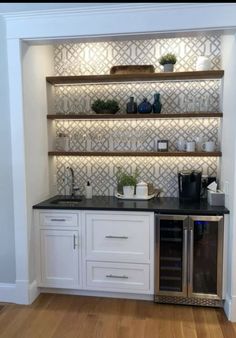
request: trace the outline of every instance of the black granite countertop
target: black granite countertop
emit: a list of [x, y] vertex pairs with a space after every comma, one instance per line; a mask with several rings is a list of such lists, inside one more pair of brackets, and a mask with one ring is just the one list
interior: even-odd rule
[[[68, 196], [57, 195], [53, 197], [33, 206], [34, 209], [46, 209], [89, 210], [112, 210], [135, 211], [152, 211], [164, 214], [190, 214], [201, 215], [199, 214], [208, 215], [219, 215], [228, 214], [229, 210], [222, 206], [211, 206], [208, 204], [206, 199], [202, 199], [198, 202], [193, 202], [183, 203], [177, 198], [167, 197], [155, 198], [147, 201], [137, 200], [121, 200], [111, 196], [95, 196], [91, 199], [86, 199], [82, 196], [82, 200], [78, 202], [70, 202]], [[59, 199], [66, 199], [65, 203], [61, 200], [59, 205], [54, 203]]]

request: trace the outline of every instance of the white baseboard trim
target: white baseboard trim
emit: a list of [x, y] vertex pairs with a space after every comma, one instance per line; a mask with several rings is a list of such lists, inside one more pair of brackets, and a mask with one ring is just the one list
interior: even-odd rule
[[40, 293], [37, 287], [37, 285], [36, 280], [31, 283], [28, 282], [30, 281], [24, 280], [16, 280], [16, 287], [15, 298], [13, 302], [17, 304], [21, 304], [28, 305], [32, 303], [38, 296]]
[[36, 298], [40, 295], [40, 291], [38, 287], [37, 286], [37, 282], [35, 279], [29, 286], [29, 302], [30, 304], [33, 303]]
[[39, 287], [41, 293], [54, 293], [61, 294], [76, 295], [85, 296], [104, 297], [113, 298], [126, 299], [145, 300], [149, 301], [153, 301], [154, 297], [154, 295], [140, 294], [122, 293], [97, 291], [83, 290], [60, 289], [55, 288], [45, 288]]
[[27, 280], [16, 280], [16, 296], [15, 303], [18, 304], [22, 304], [26, 305], [30, 304], [29, 301], [29, 281]]
[[0, 302], [15, 303], [16, 293], [16, 284], [12, 283], [0, 283]]
[[17, 280], [15, 284], [13, 283], [0, 283], [0, 302], [14, 303], [19, 304], [26, 304], [26, 305], [30, 304], [38, 297], [40, 293], [36, 280], [29, 284], [28, 281], [21, 281]]
[[236, 322], [236, 296], [232, 296], [230, 299], [227, 295], [224, 305], [224, 310], [229, 321], [230, 320], [232, 322]]

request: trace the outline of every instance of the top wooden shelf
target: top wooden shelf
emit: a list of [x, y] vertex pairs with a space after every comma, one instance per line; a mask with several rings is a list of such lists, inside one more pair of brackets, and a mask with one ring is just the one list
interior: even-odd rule
[[222, 78], [224, 74], [224, 70], [209, 70], [207, 71], [199, 71], [177, 72], [165, 72], [145, 74], [121, 74], [113, 75], [93, 75], [71, 76], [50, 76], [46, 77], [47, 82], [53, 85], [87, 84], [117, 82], [130, 82], [147, 81], [178, 80], [199, 80], [218, 79]]

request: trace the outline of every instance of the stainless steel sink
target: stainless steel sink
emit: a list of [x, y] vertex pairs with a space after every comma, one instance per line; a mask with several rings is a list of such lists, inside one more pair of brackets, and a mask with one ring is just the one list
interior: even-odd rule
[[50, 203], [52, 204], [63, 205], [75, 205], [81, 202], [83, 200], [80, 198], [59, 198], [54, 200]]

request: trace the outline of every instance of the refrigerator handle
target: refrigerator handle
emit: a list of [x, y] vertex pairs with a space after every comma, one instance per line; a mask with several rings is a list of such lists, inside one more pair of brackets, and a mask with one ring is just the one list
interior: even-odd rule
[[179, 187], [181, 193], [183, 190], [183, 180], [182, 176], [179, 176], [179, 183], [180, 181]]
[[186, 228], [184, 228], [184, 233], [183, 250], [183, 271], [182, 275], [183, 281], [183, 292], [186, 297], [187, 297], [187, 291], [188, 283], [187, 285], [188, 280], [187, 273], [187, 262], [188, 262], [187, 258], [188, 254], [187, 249], [188, 245], [188, 229]]
[[192, 297], [191, 296], [193, 291], [193, 253], [194, 237], [193, 228], [194, 227], [190, 226], [189, 231], [189, 256], [188, 273], [188, 296]]

